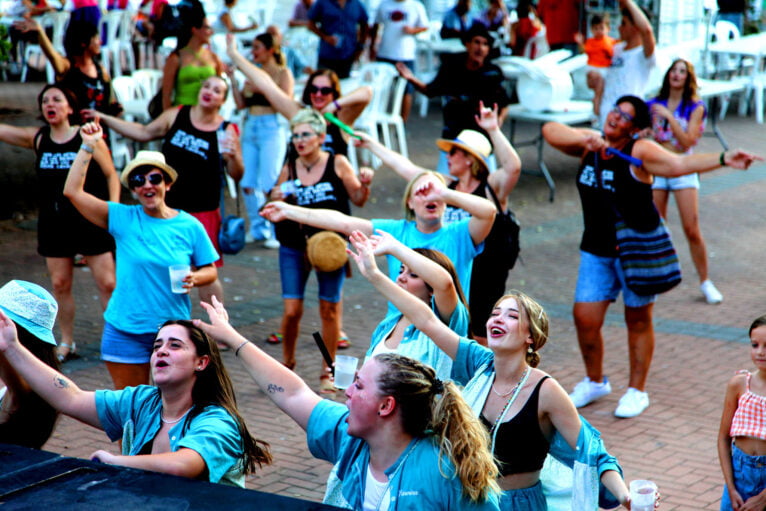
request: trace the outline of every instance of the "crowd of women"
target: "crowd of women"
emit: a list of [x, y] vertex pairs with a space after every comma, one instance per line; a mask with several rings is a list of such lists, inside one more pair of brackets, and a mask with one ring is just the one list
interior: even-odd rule
[[[570, 396], [539, 364], [549, 333], [548, 315], [539, 303], [522, 292], [504, 292], [510, 265], [502, 263], [508, 200], [520, 176], [521, 161], [501, 130], [497, 106], [480, 104], [475, 121], [488, 136], [468, 128], [436, 145], [448, 154], [449, 176], [425, 169], [360, 132], [356, 142], [408, 182], [402, 201], [404, 219], [367, 219], [350, 214], [372, 196], [373, 169], [353, 168], [346, 156], [350, 137], [322, 115], [330, 112], [351, 126], [372, 97], [368, 86], [343, 94], [334, 71], [321, 69], [309, 76], [300, 103], [293, 100], [293, 81], [276, 41], [268, 33], [254, 39], [251, 63], [228, 38], [228, 57], [247, 79], [240, 89], [222, 76], [221, 60], [208, 49], [210, 26], [198, 15], [166, 65], [161, 98], [165, 110], [147, 126], [123, 120], [109, 94], [108, 73], [98, 65], [99, 36], [86, 31], [68, 39], [67, 54], [54, 62], [61, 81], [45, 86], [38, 100], [44, 127], [0, 126], [1, 141], [34, 150], [41, 187], [38, 247], [51, 275], [53, 296], [37, 285], [17, 279], [0, 287], [0, 441], [42, 447], [61, 412], [104, 431], [111, 440], [121, 439], [121, 455], [98, 449], [91, 457], [105, 462], [244, 487], [244, 477], [273, 460], [267, 441], [253, 437], [239, 410], [220, 350], [231, 350], [266, 396], [305, 430], [312, 455], [333, 463], [325, 501], [351, 509], [475, 509], [542, 510], [555, 507], [544, 478], [553, 463], [574, 474], [567, 510], [631, 505], [618, 460], [609, 454], [599, 433], [576, 410], [612, 391], [603, 370], [603, 325], [608, 305], [623, 293], [630, 357], [629, 387], [614, 413], [618, 417], [635, 417], [650, 405], [646, 385], [654, 344], [652, 306], [657, 295], [638, 292], [628, 284], [616, 250], [620, 221], [643, 233], [663, 227], [669, 190], [675, 193], [702, 289], [711, 304], [723, 300], [710, 281], [697, 213], [696, 180], [681, 177], [726, 166], [746, 169], [759, 157], [741, 150], [691, 155], [705, 118], [691, 64], [679, 59], [667, 73], [661, 94], [650, 106], [632, 95], [619, 98], [601, 132], [548, 123], [543, 136], [553, 147], [582, 160], [576, 179], [585, 218], [573, 314], [587, 375]], [[313, 259], [308, 246], [327, 231], [342, 236], [341, 251], [389, 302], [343, 404], [321, 398], [294, 372], [307, 278], [316, 271], [323, 337], [331, 360], [342, 339], [342, 290], [349, 263], [327, 269]], [[221, 223], [219, 205], [225, 173], [242, 183], [254, 238], [277, 241], [284, 311], [280, 331], [271, 341], [283, 343], [283, 361], [273, 359], [229, 325], [218, 269], [223, 265], [217, 238]], [[743, 509], [766, 493], [762, 483], [749, 484], [747, 464], [762, 456], [766, 430], [749, 427], [748, 416], [765, 417], [763, 321], [751, 327], [756, 374], [730, 382], [719, 444], [729, 503]], [[105, 310], [101, 352], [116, 389], [86, 392], [59, 372], [59, 364], [75, 354], [72, 267], [78, 253], [87, 257]], [[162, 151], [141, 151], [118, 175], [104, 135], [106, 127], [139, 142], [162, 140]], [[244, 134], [222, 117], [220, 108], [230, 92], [247, 112]], [[168, 266], [187, 264], [182, 293], [172, 291]], [[191, 319], [191, 288], [197, 288], [208, 320]], [[330, 366], [320, 373], [319, 393], [336, 394]], [[278, 115], [288, 119], [291, 139], [285, 151]], [[120, 204], [120, 183], [132, 194], [133, 204]], [[57, 356], [52, 328], [57, 317], [61, 334]], [[379, 269], [374, 256], [387, 256], [388, 276]], [[639, 136], [651, 127], [658, 142]], [[496, 171], [490, 172], [489, 156], [494, 152]]]

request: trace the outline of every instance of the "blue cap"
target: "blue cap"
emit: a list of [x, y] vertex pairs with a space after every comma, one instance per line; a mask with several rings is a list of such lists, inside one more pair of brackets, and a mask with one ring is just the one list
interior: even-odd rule
[[12, 280], [0, 288], [0, 309], [15, 323], [24, 328], [41, 340], [54, 346], [57, 344], [52, 332], [58, 309], [58, 305], [54, 297], [44, 288], [34, 283], [18, 280]]

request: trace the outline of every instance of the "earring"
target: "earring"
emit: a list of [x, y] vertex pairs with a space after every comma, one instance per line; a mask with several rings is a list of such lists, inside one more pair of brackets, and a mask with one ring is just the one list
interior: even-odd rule
[[532, 347], [530, 346], [529, 345], [527, 352], [528, 354], [532, 354], [534, 351]]

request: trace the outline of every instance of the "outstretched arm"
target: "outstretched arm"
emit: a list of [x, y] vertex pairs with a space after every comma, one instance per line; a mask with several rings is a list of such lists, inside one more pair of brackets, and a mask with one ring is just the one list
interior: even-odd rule
[[392, 169], [397, 174], [409, 182], [409, 181], [422, 172], [429, 170], [415, 164], [401, 154], [394, 151], [374, 140], [367, 134], [363, 132], [354, 132], [360, 137], [355, 144], [356, 146], [370, 150], [374, 154], [379, 157], [384, 165]]
[[543, 136], [548, 143], [556, 149], [571, 156], [582, 157], [585, 151], [589, 150], [594, 151], [604, 147], [606, 143], [599, 132], [595, 130], [582, 128], [573, 128], [564, 124], [555, 122], [548, 122], [543, 126], [542, 131]]
[[56, 50], [47, 35], [45, 31], [38, 21], [33, 19], [27, 19], [14, 22], [14, 27], [25, 33], [32, 31], [37, 32], [39, 45], [45, 55], [51, 63], [56, 75], [59, 77], [65, 74], [71, 67], [70, 61]]
[[19, 127], [6, 124], [0, 124], [0, 141], [17, 146], [30, 149], [34, 149], [34, 138], [40, 127]]
[[92, 426], [101, 429], [101, 424], [96, 410], [95, 393], [83, 391], [70, 380], [37, 358], [19, 342], [16, 327], [12, 320], [0, 310], [0, 354], [28, 384], [31, 389], [56, 409], [63, 413]]
[[349, 239], [357, 252], [347, 249], [350, 256], [356, 263], [360, 271], [370, 283], [412, 322], [414, 326], [425, 334], [443, 351], [452, 359], [456, 357], [459, 341], [459, 336], [438, 319], [429, 306], [414, 295], [401, 288], [393, 281], [380, 271], [375, 261], [375, 250], [373, 242], [362, 232], [354, 232]]
[[221, 303], [213, 296], [212, 305], [204, 302], [200, 303], [208, 314], [211, 323], [205, 323], [200, 320], [194, 320], [195, 324], [212, 337], [232, 348], [260, 389], [283, 411], [305, 430], [314, 407], [321, 401], [320, 397], [312, 391], [298, 375], [267, 354], [236, 331], [228, 322], [228, 314]]
[[208, 466], [200, 454], [189, 448], [181, 448], [177, 451], [157, 454], [137, 455], [116, 455], [104, 450], [98, 450], [91, 454], [90, 458], [107, 464], [124, 466], [195, 479], [203, 475]]
[[642, 139], [635, 143], [632, 155], [643, 161], [642, 170], [651, 174], [667, 177], [675, 177], [693, 173], [699, 173], [711, 171], [727, 166], [744, 170], [748, 169], [753, 162], [764, 160], [760, 156], [738, 149], [729, 150], [719, 153], [703, 153], [687, 155], [681, 155], [668, 151], [652, 140]]
[[491, 108], [485, 108], [483, 102], [480, 102], [480, 115], [475, 116], [477, 124], [489, 134], [491, 140], [498, 165], [497, 171], [489, 175], [488, 182], [497, 196], [503, 208], [505, 208], [506, 199], [518, 182], [521, 172], [521, 162], [517, 153], [500, 129], [501, 124], [498, 117], [498, 108], [496, 104]]
[[277, 200], [264, 206], [260, 213], [264, 218], [274, 223], [286, 220], [291, 220], [295, 222], [350, 235], [355, 230], [361, 231], [367, 234], [372, 234], [372, 224], [370, 220], [349, 216], [335, 210], [323, 209], [312, 209], [288, 204]]
[[166, 110], [158, 117], [150, 123], [145, 125], [123, 119], [92, 110], [84, 109], [82, 114], [89, 118], [94, 118], [98, 117], [102, 123], [124, 136], [139, 142], [147, 142], [164, 137], [168, 132], [178, 113], [178, 109], [172, 109]]
[[79, 129], [83, 142], [68, 173], [64, 189], [64, 196], [68, 198], [79, 212], [92, 223], [104, 229], [108, 229], [108, 203], [84, 190], [84, 185], [90, 162], [99, 143], [103, 143], [103, 132], [98, 122], [92, 122], [84, 125]]

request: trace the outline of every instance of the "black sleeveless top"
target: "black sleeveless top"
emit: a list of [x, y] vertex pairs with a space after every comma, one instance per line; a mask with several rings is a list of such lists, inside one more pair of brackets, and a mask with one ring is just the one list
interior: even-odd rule
[[[311, 209], [332, 209], [348, 215], [350, 211], [350, 200], [344, 184], [335, 171], [335, 155], [330, 153], [321, 179], [313, 185], [305, 186], [298, 184], [295, 188], [295, 194], [286, 198], [286, 202]], [[295, 250], [305, 250], [306, 244], [306, 239], [317, 232], [325, 230], [291, 221], [284, 221], [275, 224], [277, 236], [280, 243]], [[287, 166], [292, 166], [288, 176], [295, 180], [294, 162], [289, 162]]]
[[[582, 203], [584, 224], [585, 228], [580, 246], [581, 250], [603, 257], [617, 257], [615, 223], [618, 213], [631, 228], [644, 232], [652, 230], [659, 225], [660, 218], [653, 202], [651, 184], [641, 182], [634, 178], [631, 172], [629, 162], [616, 156], [606, 156], [589, 151], [584, 157], [577, 175], [577, 187]], [[631, 154], [635, 141], [630, 141], [621, 152]]]
[[[539, 392], [542, 384], [549, 376], [544, 376], [537, 384], [524, 406], [511, 420], [500, 424], [495, 439], [494, 453], [501, 476], [522, 473], [533, 472], [541, 469], [549, 450], [549, 443], [541, 430], [538, 418], [538, 412]], [[480, 420], [489, 431], [492, 426], [482, 413]]]
[[258, 93], [254, 93], [248, 96], [244, 96], [244, 104], [246, 107], [255, 106], [262, 106], [271, 107], [270, 103], [263, 94]]
[[328, 122], [325, 139], [322, 149], [339, 155], [348, 156], [348, 145], [342, 135], [340, 128], [336, 125]]
[[191, 106], [181, 106], [175, 121], [164, 139], [162, 147], [167, 163], [177, 171], [178, 179], [167, 193], [166, 202], [168, 206], [190, 212], [199, 212], [214, 211], [219, 207], [222, 182], [222, 161], [218, 146], [217, 131], [200, 131], [192, 125], [190, 117]]

